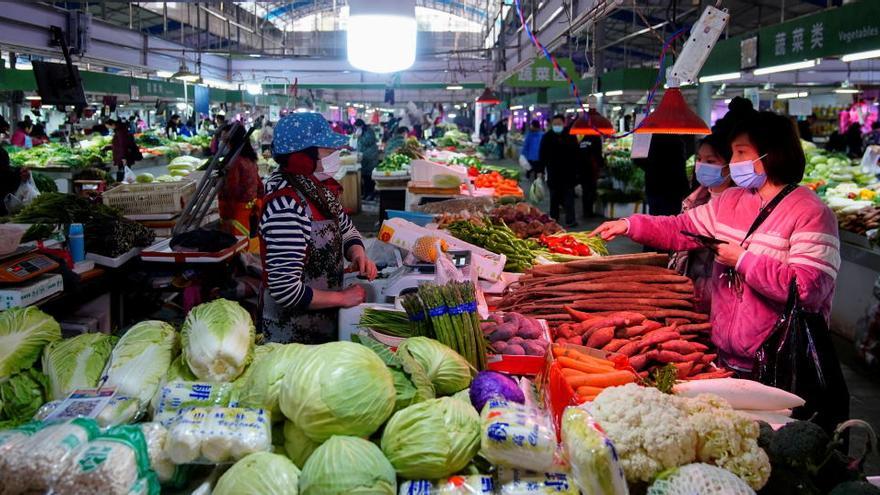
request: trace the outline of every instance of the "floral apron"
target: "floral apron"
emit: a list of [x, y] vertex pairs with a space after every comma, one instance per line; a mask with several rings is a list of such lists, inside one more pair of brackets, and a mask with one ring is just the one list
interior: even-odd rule
[[[326, 219], [292, 187], [286, 187], [268, 195], [263, 201], [263, 205], [268, 205], [276, 196], [287, 196], [306, 206], [306, 212], [311, 220], [311, 234], [307, 244], [302, 279], [303, 285], [320, 290], [340, 290], [343, 282], [343, 243], [338, 220], [333, 218]], [[265, 249], [261, 249], [264, 269], [264, 288], [262, 294], [262, 315], [261, 330], [268, 342], [289, 343], [319, 344], [338, 340], [338, 308], [311, 310], [278, 305], [269, 292], [266, 283], [267, 274], [265, 270]]]

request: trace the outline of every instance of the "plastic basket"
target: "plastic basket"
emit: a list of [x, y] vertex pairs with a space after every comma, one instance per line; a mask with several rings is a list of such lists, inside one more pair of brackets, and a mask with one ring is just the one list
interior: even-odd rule
[[398, 218], [411, 222], [419, 226], [423, 227], [434, 221], [434, 215], [423, 213], [398, 210], [385, 210], [389, 219]]
[[123, 214], [131, 215], [140, 214], [164, 214], [181, 212], [196, 190], [196, 182], [191, 180], [169, 183], [121, 184], [103, 193], [103, 203], [108, 206], [119, 208]]

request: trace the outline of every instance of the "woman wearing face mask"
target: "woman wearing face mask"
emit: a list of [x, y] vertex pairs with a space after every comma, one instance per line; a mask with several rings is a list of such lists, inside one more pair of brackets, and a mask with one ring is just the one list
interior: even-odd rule
[[272, 148], [274, 158], [281, 166], [267, 181], [260, 226], [264, 279], [261, 330], [271, 342], [317, 344], [335, 340], [337, 335], [337, 310], [341, 307], [351, 307], [364, 302], [365, 294], [361, 286], [342, 287], [344, 256], [352, 263], [350, 269], [373, 281], [377, 273], [375, 264], [367, 258], [361, 238], [350, 219], [343, 211], [334, 193], [323, 185], [316, 173], [332, 174], [333, 167], [338, 168], [338, 150], [348, 142], [345, 136], [335, 133], [321, 115], [316, 113], [293, 113], [277, 122]]
[[[730, 160], [731, 150], [725, 138], [713, 133], [700, 141], [695, 158], [695, 175], [699, 186], [682, 203], [682, 213], [705, 204], [731, 186], [728, 164]], [[714, 264], [714, 252], [707, 248], [688, 250], [674, 252], [670, 259], [669, 268], [689, 277], [694, 281], [695, 300], [694, 305], [696, 311], [708, 313], [710, 309], [712, 275]]]
[[602, 224], [593, 233], [607, 240], [623, 234], [638, 242], [670, 250], [690, 250], [702, 247], [696, 240], [679, 233], [683, 230], [715, 238], [723, 242], [715, 247], [715, 262], [711, 287], [712, 339], [724, 364], [745, 374], [751, 370], [755, 352], [768, 336], [784, 307], [790, 282], [795, 276], [802, 303], [808, 311], [818, 312], [828, 317], [840, 260], [837, 221], [832, 211], [809, 189], [797, 186], [804, 175], [805, 159], [794, 125], [786, 118], [770, 112], [760, 112], [735, 125], [732, 133], [730, 175], [737, 187], [731, 187], [708, 203], [676, 216], [654, 217], [639, 215]]

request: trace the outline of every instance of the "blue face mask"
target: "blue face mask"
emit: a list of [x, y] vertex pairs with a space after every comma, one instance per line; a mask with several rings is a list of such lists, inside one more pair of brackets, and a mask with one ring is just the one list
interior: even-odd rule
[[695, 173], [697, 181], [703, 186], [709, 188], [717, 187], [722, 185], [727, 181], [728, 177], [723, 175], [723, 165], [719, 165], [702, 162], [697, 162], [695, 166]]
[[553, 125], [552, 128], [553, 132], [557, 133], [558, 134], [563, 132], [564, 127], [560, 125]]
[[754, 160], [746, 160], [738, 162], [731, 162], [729, 166], [732, 178], [735, 184], [740, 187], [750, 189], [757, 189], [764, 185], [767, 179], [767, 175], [755, 172], [754, 163], [767, 155], [765, 154]]

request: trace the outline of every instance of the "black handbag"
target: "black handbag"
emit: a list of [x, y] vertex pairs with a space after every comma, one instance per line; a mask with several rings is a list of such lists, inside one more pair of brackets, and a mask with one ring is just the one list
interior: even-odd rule
[[792, 416], [797, 419], [811, 420], [830, 432], [840, 423], [849, 418], [849, 393], [825, 318], [821, 315], [804, 310], [800, 302], [796, 282], [793, 278], [789, 287], [789, 296], [784, 310], [768, 337], [756, 352], [753, 368], [753, 380], [794, 393], [806, 401], [805, 405], [794, 410]]

